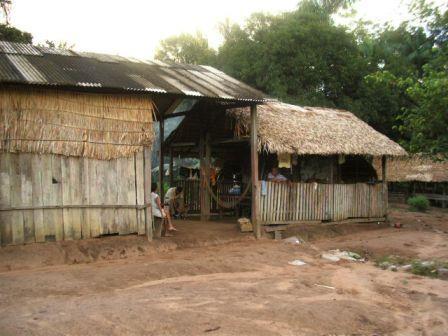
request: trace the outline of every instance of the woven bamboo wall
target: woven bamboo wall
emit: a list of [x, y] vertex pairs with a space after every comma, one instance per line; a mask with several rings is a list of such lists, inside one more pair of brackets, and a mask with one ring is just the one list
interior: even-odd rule
[[143, 154], [140, 150], [130, 157], [111, 160], [104, 160], [48, 154], [15, 153], [0, 153], [0, 237], [1, 245], [10, 245], [37, 242], [83, 239], [109, 234], [145, 233], [144, 187]]
[[142, 148], [142, 145], [151, 146], [154, 137], [152, 124], [154, 108], [153, 102], [147, 97], [135, 95], [112, 95], [49, 90], [16, 90], [3, 88], [0, 92], [0, 151], [7, 152], [18, 152], [60, 154], [68, 156], [75, 156], [106, 160], [131, 156]]

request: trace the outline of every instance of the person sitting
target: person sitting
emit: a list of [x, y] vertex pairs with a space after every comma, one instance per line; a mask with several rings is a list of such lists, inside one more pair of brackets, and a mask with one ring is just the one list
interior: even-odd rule
[[277, 167], [273, 167], [270, 173], [268, 174], [267, 179], [268, 181], [275, 182], [287, 182], [288, 180], [285, 176], [280, 173], [278, 168]]
[[162, 230], [155, 234], [159, 236], [171, 236], [170, 231], [177, 231], [175, 227], [172, 224], [170, 216], [165, 211], [162, 206], [160, 199], [160, 197], [157, 193], [157, 188], [158, 188], [156, 183], [151, 183], [151, 201], [152, 213], [156, 224], [161, 224], [156, 226], [157, 231], [159, 226]]
[[183, 198], [183, 188], [179, 186], [177, 187], [173, 187], [168, 189], [165, 195], [165, 198], [164, 203], [166, 211], [169, 212], [170, 216], [173, 217], [179, 216], [180, 217], [185, 216], [185, 210]]

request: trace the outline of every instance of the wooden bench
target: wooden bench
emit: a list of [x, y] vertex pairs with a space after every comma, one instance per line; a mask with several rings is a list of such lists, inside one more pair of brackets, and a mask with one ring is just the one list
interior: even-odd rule
[[271, 225], [269, 226], [265, 226], [264, 228], [265, 232], [269, 233], [273, 232], [274, 234], [274, 239], [277, 240], [281, 240], [282, 238], [282, 231], [285, 231], [288, 227], [288, 225]]

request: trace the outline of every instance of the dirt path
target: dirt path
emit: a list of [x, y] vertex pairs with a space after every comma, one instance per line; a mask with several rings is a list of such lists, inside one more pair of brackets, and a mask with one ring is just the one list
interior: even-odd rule
[[[350, 234], [295, 246], [269, 240], [236, 242], [224, 245], [174, 250], [152, 255], [134, 256], [130, 258], [104, 261], [87, 264], [52, 266], [26, 270], [0, 272], [0, 335], [431, 335], [445, 335], [448, 328], [448, 281], [426, 278], [402, 272], [383, 271], [371, 263], [329, 262], [320, 258], [320, 251], [335, 247], [367, 251], [372, 256], [393, 252], [424, 256], [436, 254], [441, 258], [448, 258], [446, 247], [448, 234], [443, 233], [446, 217], [435, 227], [406, 225], [402, 231], [390, 228]], [[293, 259], [303, 259], [307, 264], [303, 266], [287, 265]], [[425, 221], [432, 221], [429, 214]]]

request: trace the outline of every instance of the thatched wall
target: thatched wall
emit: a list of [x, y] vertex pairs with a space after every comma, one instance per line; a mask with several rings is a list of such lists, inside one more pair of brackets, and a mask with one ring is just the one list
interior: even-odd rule
[[[296, 153], [300, 155], [328, 155], [343, 154], [381, 156], [381, 155], [398, 156], [406, 155], [406, 151], [396, 143], [374, 129], [351, 113], [346, 111], [315, 107], [303, 107], [277, 102], [271, 102], [258, 106], [259, 127], [258, 131], [259, 139], [259, 149], [274, 153]], [[231, 109], [228, 114], [235, 119], [235, 136], [241, 136], [249, 133], [250, 124], [249, 109], [245, 108]]]
[[147, 97], [127, 95], [113, 95], [47, 90], [23, 90], [1, 89], [0, 94], [0, 150], [4, 152], [18, 152], [60, 154], [68, 156], [75, 156], [106, 160], [123, 157], [127, 157], [141, 150], [143, 145], [151, 145], [153, 140], [153, 128], [152, 124], [154, 108], [151, 100]]
[[[430, 157], [419, 155], [414, 155], [414, 156], [398, 158], [392, 158], [388, 160], [387, 167], [387, 179], [391, 182], [409, 182], [413, 181], [420, 182], [448, 182], [448, 160], [435, 160]], [[379, 174], [381, 174], [381, 160], [375, 159], [372, 164]]]

